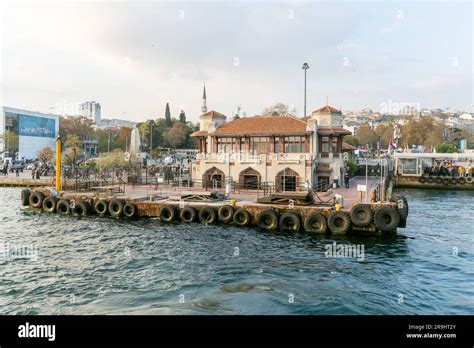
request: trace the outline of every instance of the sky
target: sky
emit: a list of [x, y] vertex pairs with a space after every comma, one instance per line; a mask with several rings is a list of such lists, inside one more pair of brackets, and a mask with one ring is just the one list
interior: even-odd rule
[[378, 112], [387, 105], [413, 104], [423, 108], [448, 107], [462, 111], [474, 103], [473, 75], [473, 3], [469, 1], [406, 2], [358, 1], [228, 1], [67, 2], [34, 2], [2, 1], [0, 9], [0, 82], [0, 105], [51, 113], [74, 114], [80, 102], [95, 100], [101, 104], [103, 118], [119, 118], [137, 121], [164, 116], [166, 102], [170, 104], [172, 116], [177, 118], [181, 109], [185, 110], [188, 120], [197, 121], [200, 115], [203, 83], [206, 84], [208, 108], [230, 116], [237, 112], [237, 105], [248, 116], [261, 113], [264, 108], [277, 102], [288, 104], [302, 117], [304, 108], [304, 61], [311, 67], [307, 70], [307, 113], [327, 104], [346, 110], [369, 108]]

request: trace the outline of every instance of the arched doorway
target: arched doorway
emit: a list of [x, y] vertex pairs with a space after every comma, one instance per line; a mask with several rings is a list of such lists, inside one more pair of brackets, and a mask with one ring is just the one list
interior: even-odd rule
[[224, 188], [224, 182], [225, 176], [223, 172], [219, 169], [215, 167], [212, 167], [204, 172], [202, 179], [203, 183], [203, 188]]
[[261, 180], [261, 176], [259, 172], [254, 169], [250, 167], [240, 172], [239, 177], [239, 188], [244, 189], [258, 189], [260, 186]]
[[299, 174], [295, 171], [289, 168], [285, 168], [285, 169], [277, 173], [275, 180], [276, 191], [295, 191], [299, 190], [300, 186], [300, 178]]

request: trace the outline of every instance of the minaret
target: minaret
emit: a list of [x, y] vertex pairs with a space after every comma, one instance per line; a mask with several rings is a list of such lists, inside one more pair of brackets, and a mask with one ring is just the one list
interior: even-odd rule
[[207, 102], [206, 93], [205, 85], [204, 83], [203, 96], [203, 104], [201, 110], [203, 114], [207, 112], [206, 100]]

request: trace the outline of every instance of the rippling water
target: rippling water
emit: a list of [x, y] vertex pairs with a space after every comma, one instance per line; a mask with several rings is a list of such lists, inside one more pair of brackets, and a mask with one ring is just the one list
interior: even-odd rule
[[[402, 192], [409, 199], [410, 213], [407, 229], [399, 229], [398, 236], [389, 238], [357, 237], [316, 237], [299, 234], [275, 234], [229, 226], [181, 225], [165, 225], [154, 219], [127, 222], [108, 219], [65, 217], [36, 212], [20, 206], [20, 189], [2, 188], [0, 202], [0, 282], [0, 314], [474, 314], [474, 269], [473, 224], [474, 200], [471, 192], [406, 190]], [[362, 262], [352, 258], [327, 258], [325, 245], [334, 243], [364, 244], [365, 258]], [[19, 247], [30, 247], [30, 254], [20, 257], [11, 251]], [[3, 252], [8, 245], [10, 253]]]

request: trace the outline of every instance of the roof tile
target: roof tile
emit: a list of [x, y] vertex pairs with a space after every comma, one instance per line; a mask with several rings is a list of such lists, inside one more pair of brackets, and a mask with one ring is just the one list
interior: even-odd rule
[[246, 117], [237, 119], [224, 124], [217, 129], [213, 134], [218, 136], [233, 135], [300, 135], [307, 133], [306, 129], [307, 123], [293, 116], [253, 116], [251, 117]]

